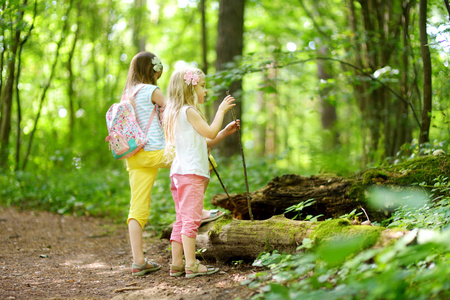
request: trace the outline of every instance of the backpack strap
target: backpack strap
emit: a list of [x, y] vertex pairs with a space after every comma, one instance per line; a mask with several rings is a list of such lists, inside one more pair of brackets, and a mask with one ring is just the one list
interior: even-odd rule
[[[152, 122], [157, 111], [157, 106], [158, 106], [155, 102], [154, 106], [154, 110], [153, 108], [152, 113], [147, 124], [147, 125], [144, 133], [146, 137], [147, 135], [147, 133]], [[137, 94], [141, 88], [145, 87], [145, 84], [139, 84], [135, 86], [135, 90], [133, 92], [131, 96], [131, 98], [134, 98]], [[137, 119], [137, 114], [136, 117]]]
[[156, 103], [154, 106], [154, 110], [153, 108], [152, 113], [147, 124], [145, 131], [145, 136], [147, 136], [147, 133], [152, 122], [156, 113], [157, 107]]
[[128, 91], [124, 92], [122, 95], [121, 102], [126, 100], [130, 100], [135, 97], [140, 90], [141, 89], [146, 86], [144, 85], [146, 84], [139, 84], [135, 86], [134, 89], [133, 93], [130, 95], [128, 95]]

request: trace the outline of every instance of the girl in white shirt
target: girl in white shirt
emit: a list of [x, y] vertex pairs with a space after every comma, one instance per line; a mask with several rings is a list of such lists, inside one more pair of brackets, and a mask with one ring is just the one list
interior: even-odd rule
[[[198, 228], [201, 222], [203, 205], [203, 198], [209, 177], [208, 147], [215, 145], [227, 136], [236, 132], [239, 122], [232, 121], [221, 131], [221, 127], [225, 113], [235, 105], [233, 96], [226, 96], [220, 105], [213, 121], [210, 126], [199, 109], [199, 105], [205, 102], [207, 90], [204, 73], [200, 69], [192, 68], [191, 69], [177, 70], [172, 74], [169, 84], [163, 122], [166, 141], [166, 154], [171, 153], [175, 147], [175, 157], [172, 164], [170, 173], [171, 179], [171, 189], [176, 211], [176, 218], [170, 239], [172, 248], [172, 262], [170, 266], [170, 276], [180, 276], [186, 273], [187, 278], [216, 273], [220, 269], [200, 264], [195, 255], [195, 244]], [[185, 256], [185, 264], [182, 257], [183, 252]]]

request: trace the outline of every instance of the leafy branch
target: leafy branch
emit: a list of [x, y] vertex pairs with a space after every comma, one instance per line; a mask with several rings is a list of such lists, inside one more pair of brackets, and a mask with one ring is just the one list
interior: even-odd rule
[[376, 78], [371, 74], [365, 71], [361, 68], [355, 65], [345, 61], [330, 57], [326, 57], [317, 56], [309, 58], [300, 60], [291, 61], [284, 64], [278, 64], [274, 62], [265, 62], [264, 64], [260, 64], [261, 67], [255, 68], [250, 65], [245, 66], [233, 70], [233, 77], [226, 73], [230, 70], [229, 69], [221, 72], [219, 72], [212, 76], [213, 79], [218, 77], [223, 78], [230, 80], [234, 80], [239, 79], [243, 77], [247, 74], [257, 73], [265, 70], [272, 69], [282, 69], [291, 66], [305, 63], [317, 60], [326, 60], [330, 61], [337, 62], [343, 65], [354, 69], [364, 76], [386, 88], [387, 90], [400, 100], [406, 103], [410, 107], [415, 120], [419, 128], [421, 127], [420, 121], [415, 111], [413, 104], [393, 90], [392, 88], [380, 80]]

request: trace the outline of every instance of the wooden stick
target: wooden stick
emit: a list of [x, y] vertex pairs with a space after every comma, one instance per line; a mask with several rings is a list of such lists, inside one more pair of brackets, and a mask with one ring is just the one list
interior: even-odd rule
[[230, 196], [226, 189], [226, 188], [221, 179], [218, 172], [214, 166], [210, 158], [208, 158], [211, 166], [212, 166], [213, 169], [223, 188], [229, 199], [230, 199]]
[[[239, 134], [239, 139], [238, 137], [240, 149], [243, 164], [245, 181], [246, 185], [247, 197], [247, 202], [250, 219], [252, 221], [254, 220], [251, 207], [251, 202], [249, 193], [249, 189], [247, 175], [244, 153], [241, 141], [241, 134], [240, 125], [239, 127], [238, 125], [237, 130]], [[237, 122], [237, 120], [234, 108], [231, 108], [234, 121]], [[229, 91], [226, 91], [226, 95], [230, 95]]]

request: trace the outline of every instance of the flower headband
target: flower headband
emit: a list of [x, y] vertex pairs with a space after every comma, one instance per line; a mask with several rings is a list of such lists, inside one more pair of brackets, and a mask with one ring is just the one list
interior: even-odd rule
[[191, 86], [195, 86], [199, 83], [200, 79], [199, 75], [197, 74], [193, 74], [191, 71], [187, 71], [185, 75], [184, 76], [185, 83], [189, 86], [191, 84], [193, 85]]
[[155, 56], [152, 60], [153, 61], [151, 61], [153, 65], [153, 69], [155, 72], [159, 72], [162, 71], [163, 67], [163, 66], [160, 59], [159, 58]]

